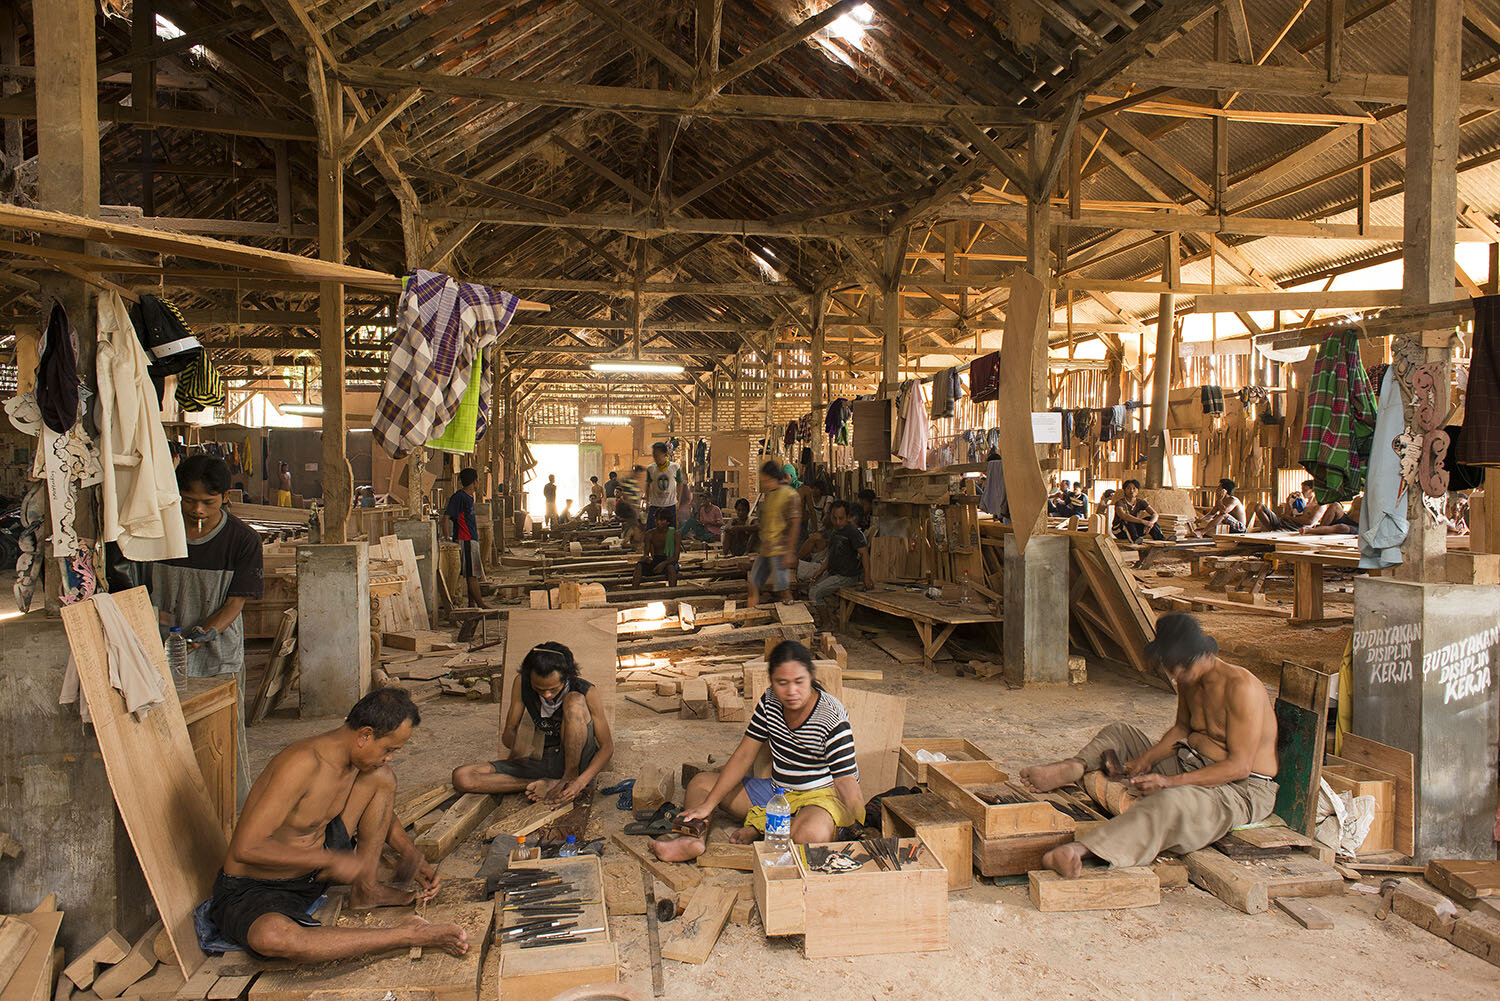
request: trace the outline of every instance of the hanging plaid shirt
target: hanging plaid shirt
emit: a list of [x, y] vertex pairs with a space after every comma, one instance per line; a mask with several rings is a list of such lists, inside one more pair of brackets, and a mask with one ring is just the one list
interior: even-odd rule
[[1316, 496], [1320, 503], [1350, 499], [1362, 490], [1369, 462], [1378, 404], [1360, 356], [1358, 331], [1331, 334], [1323, 344], [1312, 375], [1301, 445], [1300, 463], [1316, 483]]
[[[476, 355], [495, 342], [509, 324], [519, 300], [511, 294], [480, 285], [459, 282], [445, 275], [419, 270], [407, 278], [398, 308], [397, 329], [388, 372], [372, 421], [373, 438], [394, 458], [402, 458], [413, 448], [437, 436], [453, 417], [465, 392]], [[482, 437], [486, 428], [492, 374], [488, 365], [482, 366], [477, 434]]]

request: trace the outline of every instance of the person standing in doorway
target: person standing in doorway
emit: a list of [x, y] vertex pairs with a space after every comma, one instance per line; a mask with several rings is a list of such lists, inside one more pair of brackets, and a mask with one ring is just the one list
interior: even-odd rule
[[549, 475], [548, 480], [542, 489], [545, 505], [545, 509], [543, 522], [544, 528], [552, 528], [557, 520], [558, 512], [556, 502], [557, 494], [556, 475]]
[[200, 453], [183, 458], [176, 471], [188, 547], [186, 557], [152, 563], [150, 591], [163, 627], [179, 626], [188, 644], [187, 674], [192, 677], [234, 676], [238, 688], [239, 710], [237, 718], [237, 800], [243, 806], [251, 778], [243, 724], [245, 693], [244, 651], [242, 610], [247, 600], [263, 596], [262, 546], [258, 533], [224, 509], [231, 480], [227, 464], [220, 458]]
[[686, 503], [687, 483], [679, 465], [670, 459], [670, 451], [666, 443], [658, 442], [653, 445], [653, 463], [647, 470], [647, 493], [648, 515], [646, 521], [649, 526], [656, 526], [655, 511], [665, 510], [673, 526], [677, 526], [677, 509], [679, 502]]
[[460, 489], [450, 496], [444, 511], [444, 532], [460, 545], [461, 573], [465, 581], [471, 607], [486, 608], [481, 596], [478, 572], [482, 564], [479, 551], [475, 499], [477, 492], [478, 474], [475, 469], [466, 467], [459, 472]]
[[276, 506], [285, 507], [292, 507], [292, 487], [291, 476], [288, 463], [284, 462], [279, 462], [279, 469], [277, 483]]

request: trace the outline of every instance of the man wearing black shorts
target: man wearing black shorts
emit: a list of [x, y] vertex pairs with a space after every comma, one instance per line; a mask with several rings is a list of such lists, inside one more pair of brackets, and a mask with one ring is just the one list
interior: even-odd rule
[[[531, 799], [558, 803], [570, 801], [580, 795], [611, 759], [613, 751], [612, 733], [598, 689], [579, 675], [579, 668], [569, 648], [557, 642], [544, 642], [527, 653], [513, 682], [501, 742], [511, 753], [506, 759], [463, 765], [453, 771], [452, 783], [459, 792], [499, 794], [524, 790]], [[518, 739], [523, 710], [542, 739], [541, 755], [532, 756], [532, 745], [521, 746]]]
[[645, 551], [634, 572], [632, 587], [638, 587], [645, 576], [666, 577], [670, 586], [676, 586], [678, 573], [678, 542], [677, 529], [673, 526], [671, 512], [662, 508], [653, 508], [654, 526], [646, 535], [644, 541]]
[[460, 489], [450, 496], [444, 512], [445, 521], [451, 524], [451, 539], [460, 545], [460, 572], [466, 583], [470, 606], [477, 608], [487, 608], [482, 599], [478, 575], [480, 566], [478, 535], [475, 498], [477, 492], [478, 472], [472, 468], [465, 468], [459, 471]]
[[465, 931], [456, 925], [430, 924], [416, 915], [401, 924], [325, 928], [309, 914], [331, 884], [350, 885], [349, 906], [362, 909], [414, 903], [416, 893], [377, 879], [382, 848], [389, 843], [401, 857], [396, 874], [397, 883], [417, 877], [427, 900], [437, 891], [438, 879], [394, 818], [395, 777], [388, 762], [410, 738], [421, 716], [404, 689], [388, 688], [372, 692], [355, 704], [340, 728], [293, 743], [274, 757], [251, 788], [204, 914], [221, 939], [260, 955], [311, 964], [411, 946], [436, 947], [460, 956], [469, 949]]

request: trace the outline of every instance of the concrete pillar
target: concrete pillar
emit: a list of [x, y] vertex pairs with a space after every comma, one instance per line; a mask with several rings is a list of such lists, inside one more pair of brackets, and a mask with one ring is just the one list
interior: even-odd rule
[[1003, 668], [1006, 679], [1018, 683], [1068, 683], [1068, 595], [1069, 539], [1063, 535], [1032, 535], [1022, 553], [1013, 534], [1007, 534], [1004, 547], [1004, 595]]
[[76, 707], [56, 704], [69, 649], [61, 621], [36, 613], [4, 623], [4, 668], [0, 673], [0, 827], [23, 846], [19, 857], [0, 860], [0, 913], [30, 912], [47, 893], [56, 892], [67, 913], [58, 942], [72, 957], [113, 928], [132, 941], [145, 931], [156, 910], [118, 811], [93, 731], [81, 724]]
[[1448, 857], [1493, 859], [1497, 771], [1496, 756], [1500, 735], [1500, 692], [1494, 684], [1495, 661], [1500, 655], [1500, 587], [1425, 583], [1388, 578], [1356, 578], [1353, 648], [1353, 732], [1415, 754], [1415, 853], [1418, 861]]
[[418, 571], [429, 621], [434, 621], [437, 614], [437, 567], [438, 543], [436, 522], [429, 519], [416, 518], [395, 522], [394, 531], [398, 538], [411, 541], [417, 561]]
[[369, 691], [371, 678], [371, 613], [367, 543], [362, 542], [299, 546], [297, 552], [299, 657], [300, 667], [300, 717], [344, 717], [353, 703]]

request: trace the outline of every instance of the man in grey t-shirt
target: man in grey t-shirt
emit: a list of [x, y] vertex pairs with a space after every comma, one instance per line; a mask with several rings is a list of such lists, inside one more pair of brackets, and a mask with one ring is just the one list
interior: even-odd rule
[[241, 804], [249, 786], [248, 762], [243, 731], [245, 687], [242, 609], [247, 599], [261, 597], [263, 590], [261, 541], [255, 532], [223, 508], [231, 477], [222, 459], [202, 453], [185, 458], [176, 469], [188, 546], [187, 557], [153, 563], [151, 593], [164, 626], [180, 626], [189, 645], [188, 674], [194, 678], [234, 674], [239, 688], [238, 793]]

